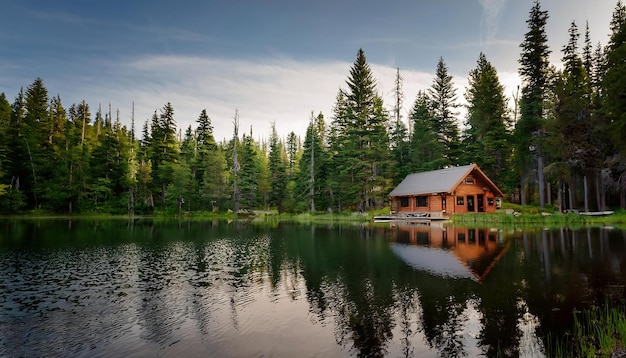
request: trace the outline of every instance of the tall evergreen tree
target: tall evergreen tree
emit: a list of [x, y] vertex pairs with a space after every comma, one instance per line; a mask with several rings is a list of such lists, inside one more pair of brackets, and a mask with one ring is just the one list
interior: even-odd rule
[[448, 69], [442, 57], [438, 62], [435, 77], [431, 86], [428, 91], [428, 95], [432, 106], [432, 127], [437, 136], [438, 141], [444, 145], [443, 157], [445, 160], [442, 167], [452, 166], [458, 164], [458, 160], [460, 147], [460, 134], [455, 111], [457, 107], [456, 99], [456, 91], [453, 86], [452, 80], [452, 76], [448, 73]]
[[158, 118], [155, 112], [153, 117], [151, 130], [152, 162], [153, 183], [155, 184], [155, 191], [160, 194], [161, 202], [165, 206], [167, 199], [167, 187], [171, 182], [173, 178], [174, 169], [174, 164], [178, 162], [180, 154], [180, 147], [176, 135], [176, 123], [174, 119], [174, 109], [169, 101], [162, 109]]
[[211, 120], [207, 114], [206, 110], [203, 109], [197, 121], [197, 155], [194, 166], [195, 170], [195, 177], [199, 184], [201, 197], [203, 198], [202, 207], [212, 209], [222, 207], [227, 196], [226, 192], [225, 161], [224, 154], [215, 141], [213, 133], [213, 128]]
[[256, 205], [262, 201], [262, 197], [259, 196], [259, 177], [261, 169], [259, 160], [260, 158], [259, 148], [252, 136], [252, 132], [248, 135], [244, 134], [242, 137], [239, 155], [240, 170], [239, 173], [239, 183], [241, 195], [241, 204], [245, 210], [250, 210], [257, 206]]
[[387, 129], [388, 117], [382, 106], [382, 100], [375, 94], [375, 82], [369, 65], [366, 60], [363, 50], [360, 49], [347, 81], [348, 89], [345, 93], [345, 102], [341, 104], [341, 117], [337, 117], [333, 137], [337, 142], [335, 146], [342, 153], [334, 158], [338, 160], [337, 167], [339, 180], [349, 184], [341, 189], [342, 201], [355, 206], [360, 210], [373, 206], [381, 206], [380, 197], [382, 174], [389, 162], [388, 153], [389, 139]]
[[[572, 176], [573, 174], [580, 175], [585, 183], [591, 178], [595, 178], [599, 175], [603, 154], [603, 144], [596, 135], [596, 121], [600, 118], [592, 113], [592, 86], [586, 67], [593, 64], [586, 64], [585, 57], [580, 54], [578, 50], [579, 33], [576, 25], [573, 21], [569, 29], [569, 39], [567, 44], [562, 48], [564, 68], [558, 77], [554, 87], [554, 93], [557, 99], [555, 109], [556, 118], [548, 127], [548, 144], [554, 148], [548, 152], [558, 155], [553, 159], [556, 164], [556, 168], [567, 168], [558, 171], [559, 189], [566, 183], [572, 188], [574, 182]], [[585, 209], [588, 210], [588, 192], [584, 191]], [[548, 168], [553, 172], [554, 164]], [[564, 203], [560, 202], [561, 207], [564, 207]], [[588, 70], [593, 71], [592, 67]]]
[[10, 187], [10, 178], [8, 175], [6, 170], [9, 163], [7, 154], [9, 146], [9, 132], [8, 130], [11, 124], [11, 106], [3, 91], [0, 95], [0, 202], [3, 196], [7, 194]]
[[72, 212], [75, 206], [80, 210], [89, 206], [88, 190], [88, 186], [92, 176], [90, 165], [90, 160], [95, 143], [95, 138], [92, 137], [89, 124], [91, 121], [91, 114], [88, 104], [84, 101], [78, 104], [74, 104], [70, 107], [68, 115], [69, 119], [68, 142], [71, 149], [71, 156], [69, 166], [69, 170], [68, 185], [71, 193], [68, 205], [68, 211]]
[[520, 178], [520, 195], [522, 204], [526, 204], [526, 194], [525, 189], [528, 178], [526, 174], [535, 171], [538, 185], [539, 199], [540, 204], [543, 208], [545, 198], [543, 172], [543, 156], [541, 145], [544, 128], [544, 101], [549, 63], [548, 56], [550, 52], [547, 44], [546, 25], [548, 17], [547, 11], [542, 10], [539, 1], [535, 0], [527, 21], [528, 30], [520, 47], [522, 48], [519, 73], [523, 80], [522, 95], [520, 103], [520, 118], [515, 127], [515, 159]]
[[333, 116], [328, 135], [329, 159], [334, 164], [329, 168], [328, 183], [327, 181], [329, 196], [332, 204], [331, 209], [337, 209], [341, 212], [347, 199], [348, 188], [351, 186], [350, 181], [343, 180], [342, 173], [345, 173], [346, 159], [349, 155], [346, 149], [346, 141], [344, 135], [348, 127], [348, 111], [344, 90], [339, 90], [333, 110]]
[[617, 5], [610, 24], [611, 32], [610, 40], [607, 47], [606, 64], [607, 68], [603, 83], [605, 91], [605, 113], [609, 117], [611, 138], [617, 152], [621, 153], [623, 157], [626, 156], [626, 140], [623, 133], [626, 133], [626, 102], [622, 99], [626, 98], [626, 65], [625, 61], [626, 57], [626, 8], [620, 0]]
[[470, 71], [467, 91], [465, 97], [468, 103], [468, 114], [463, 146], [465, 151], [462, 157], [464, 162], [478, 164], [484, 172], [502, 188], [512, 189], [507, 177], [510, 170], [510, 157], [512, 153], [510, 145], [509, 118], [507, 107], [507, 100], [504, 94], [504, 86], [500, 83], [496, 69], [487, 59], [485, 55], [481, 53], [477, 62], [477, 67]]
[[25, 124], [24, 119], [26, 112], [25, 97], [23, 88], [22, 87], [11, 107], [11, 112], [10, 125], [7, 130], [8, 134], [8, 138], [7, 157], [10, 158], [6, 165], [5, 169], [11, 180], [8, 193], [0, 202], [3, 211], [9, 213], [14, 213], [18, 212], [28, 205], [26, 193], [20, 182], [26, 179], [30, 172], [28, 165], [30, 158], [27, 151], [26, 140], [24, 136], [25, 130]]
[[68, 121], [67, 113], [61, 102], [60, 96], [51, 98], [49, 107], [48, 136], [45, 145], [45, 164], [39, 168], [39, 172], [46, 175], [41, 178], [45, 181], [41, 195], [42, 200], [45, 208], [57, 212], [63, 212], [69, 209], [68, 205], [72, 192], [71, 187], [68, 185], [70, 150], [67, 137]]
[[197, 127], [196, 131], [197, 143], [197, 161], [195, 165], [197, 180], [202, 183], [205, 180], [206, 172], [208, 168], [208, 157], [214, 154], [212, 153], [218, 148], [213, 135], [213, 128], [212, 123], [205, 109], [203, 109], [200, 114], [197, 120]]
[[624, 135], [626, 131], [626, 97], [626, 8], [620, 0], [614, 11], [610, 25], [611, 35], [606, 51], [605, 73], [602, 82], [604, 91], [603, 96], [603, 113], [606, 117], [606, 131], [613, 152], [618, 154], [613, 159], [617, 184], [620, 195], [620, 206], [626, 209], [626, 173], [623, 169], [626, 165], [626, 139]]
[[295, 173], [298, 152], [299, 150], [299, 140], [297, 135], [293, 131], [288, 134], [286, 144], [286, 152], [288, 160], [288, 164], [287, 171], [289, 177], [292, 177]]
[[224, 150], [221, 146], [218, 146], [209, 152], [205, 160], [206, 168], [204, 175], [202, 186], [202, 196], [208, 204], [208, 208], [212, 210], [224, 210], [227, 206], [226, 200], [230, 197], [228, 190], [229, 189], [226, 160], [226, 156]]
[[286, 164], [283, 160], [283, 154], [284, 150], [277, 133], [275, 123], [272, 123], [271, 128], [269, 155], [269, 172], [270, 178], [269, 205], [278, 209], [279, 213], [284, 211], [285, 190], [288, 182]]
[[296, 189], [299, 194], [298, 201], [301, 203], [299, 208], [302, 212], [308, 210], [313, 212], [320, 209], [324, 209], [331, 206], [326, 184], [327, 176], [327, 153], [322, 142], [322, 134], [325, 131], [324, 118], [321, 112], [315, 117], [312, 112], [303, 147], [303, 154], [299, 164], [299, 170], [296, 179]]
[[[40, 204], [39, 200], [44, 190], [45, 177], [48, 173], [45, 172], [46, 159], [45, 156], [49, 148], [48, 137], [49, 131], [48, 92], [41, 78], [37, 78], [26, 90], [25, 99], [25, 114], [23, 120], [24, 125], [22, 133], [25, 147], [27, 161], [30, 171], [29, 176], [25, 176], [21, 184], [25, 190], [34, 208], [38, 209]], [[42, 172], [38, 171], [43, 168]]]
[[443, 142], [438, 140], [439, 136], [435, 129], [433, 108], [432, 103], [428, 95], [423, 91], [419, 91], [409, 116], [412, 126], [412, 133], [410, 145], [410, 157], [409, 161], [410, 167], [410, 172], [421, 172], [439, 169], [443, 168], [447, 163], [447, 159], [444, 158], [444, 153], [446, 149]]

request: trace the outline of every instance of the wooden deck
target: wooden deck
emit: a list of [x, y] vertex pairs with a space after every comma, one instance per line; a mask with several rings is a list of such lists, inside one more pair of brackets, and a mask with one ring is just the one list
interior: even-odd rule
[[440, 212], [416, 212], [412, 213], [404, 213], [384, 215], [378, 215], [373, 218], [374, 222], [404, 221], [405, 222], [422, 222], [437, 221], [448, 220], [449, 218], [445, 216]]

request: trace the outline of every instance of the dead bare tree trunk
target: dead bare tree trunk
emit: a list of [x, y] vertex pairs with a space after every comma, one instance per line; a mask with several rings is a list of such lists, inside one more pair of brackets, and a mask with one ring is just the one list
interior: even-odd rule
[[588, 212], [589, 210], [589, 190], [587, 187], [587, 175], [583, 176], [583, 189], [585, 193], [585, 212]]
[[238, 116], [238, 110], [236, 110], [235, 116], [233, 121], [234, 127], [233, 150], [233, 207], [233, 211], [237, 216], [239, 209], [240, 190], [238, 186], [238, 176], [239, 165], [237, 152], [238, 132], [239, 123]]

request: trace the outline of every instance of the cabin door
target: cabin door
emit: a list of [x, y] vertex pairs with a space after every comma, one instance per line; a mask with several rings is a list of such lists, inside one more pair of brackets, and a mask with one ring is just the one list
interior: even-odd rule
[[477, 198], [477, 204], [478, 212], [484, 212], [484, 195], [478, 195]]
[[467, 208], [468, 212], [475, 212], [475, 207], [474, 196], [468, 196], [466, 197], [467, 203]]

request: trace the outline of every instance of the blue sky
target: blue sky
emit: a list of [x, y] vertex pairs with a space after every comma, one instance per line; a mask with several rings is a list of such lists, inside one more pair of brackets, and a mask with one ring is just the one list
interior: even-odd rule
[[[51, 96], [59, 95], [66, 108], [85, 99], [95, 115], [97, 107], [119, 109], [122, 122], [130, 125], [131, 105], [134, 100], [136, 129], [140, 131], [143, 123], [168, 102], [172, 103], [179, 129], [194, 125], [202, 109], [206, 109], [211, 118], [217, 140], [232, 136], [232, 117], [238, 108], [242, 130], [248, 131], [252, 125], [254, 138], [268, 138], [272, 121], [282, 137], [291, 131], [303, 136], [311, 112], [323, 112], [329, 122], [337, 91], [343, 88], [358, 49], [363, 48], [378, 84], [378, 90], [390, 107], [395, 70], [398, 66], [404, 79], [404, 111], [405, 119], [418, 90], [430, 87], [438, 59], [443, 57], [458, 89], [457, 94], [461, 104], [468, 74], [482, 51], [496, 67], [510, 96], [519, 82], [517, 77], [519, 46], [527, 29], [526, 21], [534, 0], [351, 0], [291, 1], [215, 0], [208, 1], [118, 0], [46, 1], [4, 0], [0, 3], [0, 89], [12, 103], [21, 87], [25, 88], [41, 76]], [[617, 0], [543, 0], [540, 5], [550, 14], [547, 29], [553, 63], [558, 65], [571, 21], [575, 20], [582, 33], [588, 20], [593, 44], [608, 41], [608, 25]]]

